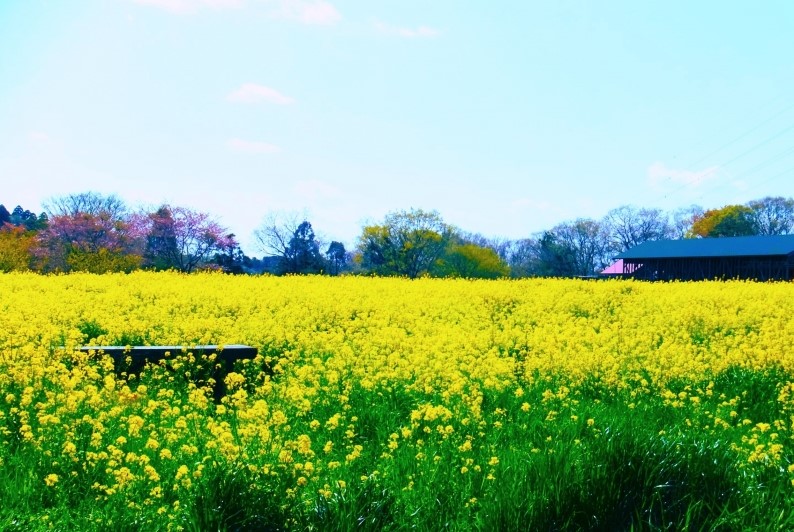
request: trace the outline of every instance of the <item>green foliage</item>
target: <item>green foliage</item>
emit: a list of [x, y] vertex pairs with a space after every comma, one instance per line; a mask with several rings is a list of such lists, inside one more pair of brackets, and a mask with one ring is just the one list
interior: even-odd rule
[[15, 207], [11, 214], [7, 210], [3, 205], [0, 205], [0, 227], [6, 223], [22, 228], [28, 231], [39, 231], [47, 227], [48, 218], [46, 214], [42, 213], [38, 216], [34, 213], [19, 206]]
[[535, 269], [535, 273], [540, 276], [562, 277], [574, 275], [576, 272], [576, 262], [575, 251], [569, 246], [564, 243], [552, 232], [547, 231], [543, 233], [537, 244], [537, 264]]
[[718, 209], [707, 210], [703, 215], [696, 217], [688, 234], [689, 237], [724, 237], [751, 236], [758, 233], [752, 209], [741, 205], [729, 205]]
[[324, 261], [319, 249], [319, 244], [316, 239], [311, 223], [307, 221], [302, 221], [294, 231], [285, 250], [280, 262], [280, 273], [305, 274], [314, 274], [322, 272], [325, 266]]
[[32, 251], [35, 243], [35, 236], [30, 232], [26, 231], [21, 227], [15, 227], [10, 225], [0, 226], [0, 272], [19, 271], [25, 271], [30, 269], [33, 259]]
[[76, 325], [77, 330], [81, 333], [82, 338], [82, 342], [87, 344], [103, 335], [107, 334], [109, 332], [100, 324], [94, 320], [85, 320]]
[[121, 335], [111, 342], [112, 345], [129, 346], [139, 346], [146, 345], [146, 341], [142, 335], [138, 333], [123, 332]]
[[358, 248], [361, 254], [361, 263], [364, 268], [381, 275], [390, 275], [405, 276], [412, 279], [428, 273], [442, 255], [447, 245], [450, 235], [450, 230], [438, 213], [412, 209], [412, 210], [388, 214], [383, 224], [364, 227], [360, 237]]
[[69, 271], [95, 273], [99, 274], [106, 273], [121, 272], [128, 273], [140, 267], [142, 263], [142, 256], [131, 254], [119, 251], [113, 251], [106, 248], [101, 248], [95, 251], [89, 251], [73, 248], [68, 254], [66, 261]]
[[[141, 503], [152, 496], [145, 491], [96, 496], [95, 482], [108, 483], [104, 476], [68, 475], [70, 464], [38, 463], [39, 451], [26, 444], [1, 451], [0, 484], [6, 494], [0, 513], [3, 529], [43, 529], [49, 523], [99, 531], [112, 523], [114, 529], [163, 528], [175, 520], [190, 530], [373, 529], [585, 530], [786, 529], [794, 525], [790, 477], [772, 468], [748, 463], [734, 447], [745, 433], [741, 426], [714, 433], [714, 415], [733, 407], [745, 414], [741, 403], [760, 401], [752, 422], [776, 419], [776, 394], [790, 376], [781, 370], [755, 371], [735, 366], [714, 377], [713, 382], [677, 382], [673, 388], [702, 396], [704, 404], [688, 401], [678, 406], [663, 400], [658, 388], [641, 384], [621, 392], [595, 379], [569, 390], [564, 380], [526, 383], [522, 390], [484, 391], [481, 420], [454, 416], [443, 421], [410, 416], [422, 404], [440, 404], [442, 391], [409, 389], [384, 383], [371, 388], [345, 386], [345, 400], [330, 395], [316, 400], [310, 416], [289, 416], [294, 434], [310, 434], [319, 454], [324, 441], [334, 436], [333, 428], [310, 428], [311, 419], [327, 420], [347, 408], [348, 445], [335, 452], [342, 465], [332, 470], [316, 470], [313, 486], [332, 492], [327, 498], [311, 488], [295, 499], [295, 481], [302, 473], [287, 463], [281, 475], [266, 469], [252, 458], [204, 460], [201, 476], [190, 476], [192, 488], [175, 487], [151, 507]], [[234, 426], [235, 413], [232, 402], [211, 414], [189, 400], [190, 380], [181, 378], [180, 361], [176, 359], [165, 368], [152, 367], [128, 385], [142, 393], [142, 405], [159, 399], [167, 382], [170, 405], [208, 416], [220, 426]], [[168, 424], [175, 420], [165, 408], [159, 429], [181, 437], [171, 448], [214, 441], [214, 435], [199, 426], [183, 433]], [[64, 436], [53, 427], [52, 438], [42, 445], [59, 450], [67, 440], [73, 442], [88, 451], [91, 432]], [[187, 454], [175, 462], [154, 456], [153, 464], [170, 486]], [[382, 449], [348, 463], [344, 457], [358, 444]], [[132, 441], [125, 423], [109, 428], [104, 441], [115, 442], [121, 435]], [[268, 407], [290, 413], [289, 398], [270, 397]], [[61, 416], [97, 416], [90, 403], [80, 403], [78, 411]], [[54, 470], [60, 475], [57, 487], [47, 487], [41, 479]], [[253, 366], [237, 368], [253, 381], [258, 380]], [[87, 335], [97, 334], [99, 327], [86, 321], [82, 327]], [[87, 384], [102, 385], [102, 370]], [[129, 443], [124, 452], [146, 454]], [[0, 423], [7, 428], [8, 415]]]
[[340, 242], [336, 241], [332, 241], [329, 246], [326, 252], [326, 259], [328, 266], [328, 272], [332, 275], [337, 275], [347, 267], [348, 263], [348, 259], [347, 252], [344, 245]]
[[433, 272], [442, 277], [453, 277], [495, 279], [509, 276], [510, 269], [493, 249], [473, 244], [452, 244], [447, 249], [443, 256], [439, 259]]

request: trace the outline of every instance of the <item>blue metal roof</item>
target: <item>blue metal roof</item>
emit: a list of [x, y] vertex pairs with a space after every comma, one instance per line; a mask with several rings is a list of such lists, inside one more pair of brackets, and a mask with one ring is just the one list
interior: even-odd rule
[[756, 256], [785, 256], [794, 253], [794, 235], [778, 235], [776, 236], [755, 236], [737, 237], [703, 238], [671, 240], [647, 241], [616, 256], [615, 258], [627, 260], [673, 258], [702, 258]]

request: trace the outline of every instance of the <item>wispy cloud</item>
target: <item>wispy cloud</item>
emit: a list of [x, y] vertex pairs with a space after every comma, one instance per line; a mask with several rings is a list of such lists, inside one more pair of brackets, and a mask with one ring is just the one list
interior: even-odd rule
[[325, 0], [276, 0], [278, 6], [273, 13], [275, 17], [288, 20], [292, 20], [311, 25], [331, 25], [335, 24], [341, 20], [342, 16], [334, 6]]
[[415, 28], [410, 28], [393, 26], [379, 21], [375, 21], [374, 26], [377, 31], [385, 35], [397, 36], [404, 38], [427, 38], [439, 36], [440, 31], [434, 28], [426, 26], [419, 26]]
[[245, 83], [228, 95], [226, 100], [237, 103], [248, 103], [252, 104], [264, 102], [267, 102], [279, 105], [286, 105], [294, 103], [294, 99], [284, 95], [275, 89], [265, 86], [252, 83]]
[[244, 6], [244, 0], [133, 0], [134, 3], [153, 7], [177, 14], [187, 14], [192, 13], [203, 7], [214, 9], [237, 9]]
[[705, 182], [716, 178], [719, 167], [713, 166], [699, 171], [673, 169], [666, 167], [662, 162], [655, 162], [648, 168], [647, 173], [648, 183], [655, 188], [660, 189], [670, 185], [677, 185], [683, 187], [697, 188]]
[[276, 153], [282, 151], [279, 147], [270, 143], [258, 141], [249, 141], [236, 138], [234, 138], [227, 141], [226, 144], [227, 148], [233, 151], [247, 153]]

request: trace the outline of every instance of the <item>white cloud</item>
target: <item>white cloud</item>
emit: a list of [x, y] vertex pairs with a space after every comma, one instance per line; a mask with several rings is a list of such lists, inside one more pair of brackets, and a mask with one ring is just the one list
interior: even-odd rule
[[670, 185], [678, 185], [684, 187], [694, 188], [698, 187], [707, 181], [715, 179], [717, 176], [718, 166], [714, 166], [698, 171], [670, 169], [660, 162], [655, 162], [648, 168], [647, 173], [648, 183], [655, 188], [660, 189]]
[[376, 20], [374, 24], [377, 31], [385, 35], [389, 35], [407, 38], [424, 38], [435, 37], [441, 34], [439, 30], [426, 26], [420, 26], [416, 28], [395, 27]]
[[227, 96], [227, 100], [236, 103], [254, 103], [267, 102], [280, 105], [285, 105], [294, 103], [294, 99], [284, 95], [272, 88], [265, 86], [252, 83], [245, 83]]
[[234, 138], [227, 141], [226, 144], [227, 148], [233, 151], [248, 153], [276, 153], [281, 151], [279, 147], [270, 143], [258, 141], [250, 141]]
[[338, 22], [342, 19], [341, 15], [332, 4], [324, 0], [277, 0], [278, 8], [274, 11], [273, 15], [278, 18], [297, 21], [305, 24], [314, 25], [332, 25]]
[[244, 6], [244, 0], [132, 0], [137, 4], [149, 6], [153, 7], [177, 14], [185, 14], [192, 13], [203, 7], [214, 9], [236, 9]]

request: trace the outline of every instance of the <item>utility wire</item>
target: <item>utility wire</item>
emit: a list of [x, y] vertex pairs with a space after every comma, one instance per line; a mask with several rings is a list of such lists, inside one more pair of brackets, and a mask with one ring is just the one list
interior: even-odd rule
[[715, 150], [691, 163], [689, 166], [690, 169], [705, 160], [722, 151], [726, 148], [745, 138], [749, 135], [780, 116], [790, 109], [794, 108], [794, 103], [792, 103], [757, 125], [725, 144]]
[[[743, 171], [736, 175], [731, 177], [731, 181], [735, 182], [738, 180], [754, 174], [759, 170], [764, 168], [794, 153], [794, 145], [788, 149], [771, 157], [748, 169]], [[700, 195], [697, 199], [699, 200], [705, 198], [706, 194], [711, 194], [716, 190], [720, 190], [726, 188], [730, 183], [722, 183], [722, 184]], [[745, 191], [755, 189], [761, 184], [764, 184], [774, 179], [770, 179], [754, 185], [745, 189]], [[775, 177], [785, 175], [794, 170], [794, 168], [790, 168], [776, 175]]]
[[[729, 160], [719, 165], [714, 166], [705, 172], [696, 176], [701, 179], [714, 173], [719, 169], [721, 169], [755, 151], [759, 148], [778, 138], [788, 132], [794, 129], [794, 124], [792, 124], [774, 134]], [[693, 180], [661, 196], [666, 199], [672, 194], [680, 191], [694, 183], [694, 180]]]
[[[738, 142], [783, 115], [794, 107], [794, 103], [788, 103], [746, 131], [724, 144], [713, 150], [706, 155], [699, 158], [685, 167], [684, 171], [692, 172], [695, 166]], [[667, 199], [672, 195], [677, 193], [716, 171], [718, 169], [736, 160], [760, 147], [764, 142], [757, 146], [721, 165], [716, 165], [705, 173], [695, 173], [691, 179], [677, 187], [659, 196], [656, 200]], [[781, 93], [770, 101], [777, 107], [778, 101], [788, 99], [789, 93]], [[770, 103], [769, 102], [757, 107], [755, 113], [766, 107], [770, 107]], [[666, 180], [662, 180], [658, 185], [662, 186], [673, 180], [669, 176]], [[766, 141], [774, 140], [781, 132]]]

